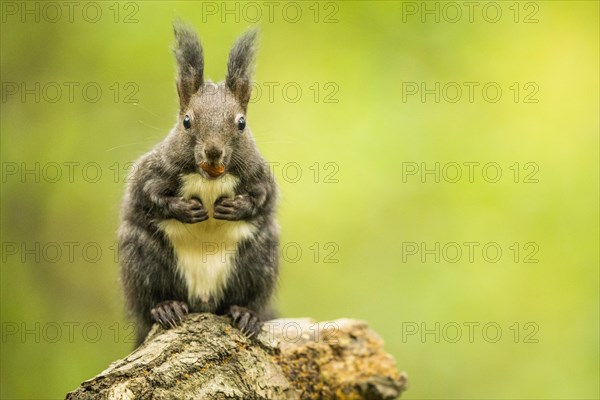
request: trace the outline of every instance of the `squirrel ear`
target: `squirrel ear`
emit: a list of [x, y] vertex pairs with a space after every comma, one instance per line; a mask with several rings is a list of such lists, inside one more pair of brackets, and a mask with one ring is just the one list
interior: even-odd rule
[[255, 44], [257, 33], [257, 29], [250, 29], [237, 39], [229, 54], [228, 67], [226, 82], [227, 86], [235, 96], [245, 110], [249, 101], [251, 93], [251, 81], [252, 77], [255, 52]]
[[180, 109], [183, 111], [188, 105], [192, 95], [197, 92], [203, 82], [204, 57], [202, 47], [195, 32], [189, 25], [177, 20], [173, 25], [175, 37], [175, 46], [173, 50], [177, 63], [178, 68], [177, 77], [177, 88], [180, 101]]

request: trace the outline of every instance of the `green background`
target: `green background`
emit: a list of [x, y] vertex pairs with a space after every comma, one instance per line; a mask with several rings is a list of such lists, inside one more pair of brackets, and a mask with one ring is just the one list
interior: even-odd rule
[[[164, 137], [175, 122], [177, 112], [171, 22], [177, 15], [195, 25], [204, 44], [207, 77], [223, 80], [229, 47], [239, 33], [254, 23], [257, 4], [262, 12], [260, 45], [255, 78], [262, 92], [249, 107], [248, 122], [266, 159], [272, 162], [282, 194], [278, 215], [285, 247], [277, 306], [283, 316], [328, 320], [349, 317], [366, 320], [385, 340], [385, 346], [411, 380], [406, 399], [594, 399], [599, 397], [598, 298], [598, 132], [599, 10], [597, 1], [497, 2], [502, 13], [497, 23], [494, 5], [477, 1], [471, 20], [464, 3], [358, 2], [299, 4], [302, 14], [296, 23], [295, 6], [277, 2], [271, 20], [265, 3], [227, 3], [234, 14], [222, 14], [222, 2], [183, 2], [77, 3], [71, 22], [65, 5], [56, 23], [56, 11], [35, 1], [25, 4], [40, 16], [14, 14], [7, 1], [2, 5], [1, 50], [2, 91], [1, 128], [2, 147], [1, 392], [2, 398], [59, 398], [131, 350], [113, 249], [127, 165]], [[421, 99], [421, 84], [432, 91], [439, 82], [439, 103], [432, 92]], [[423, 7], [439, 11], [439, 23], [434, 14], [422, 14]], [[435, 170], [438, 164], [439, 174], [420, 175], [423, 169]], [[465, 242], [475, 242], [472, 260]], [[476, 163], [470, 180], [466, 163]], [[406, 88], [418, 87], [419, 94], [409, 95]], [[463, 175], [454, 183], [457, 163]], [[420, 169], [414, 176], [405, 174], [414, 166]], [[475, 87], [471, 102], [466, 84]], [[103, 90], [96, 102], [95, 86]], [[453, 103], [459, 86], [463, 95]], [[94, 23], [96, 8], [102, 16]]]

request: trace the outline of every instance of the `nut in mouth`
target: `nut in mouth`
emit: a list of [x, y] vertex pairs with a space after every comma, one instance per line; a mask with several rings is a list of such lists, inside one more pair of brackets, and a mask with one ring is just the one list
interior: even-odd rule
[[226, 167], [222, 164], [214, 165], [214, 166], [209, 163], [205, 161], [203, 161], [199, 163], [199, 167], [210, 177], [212, 178], [216, 178], [220, 176], [224, 173]]

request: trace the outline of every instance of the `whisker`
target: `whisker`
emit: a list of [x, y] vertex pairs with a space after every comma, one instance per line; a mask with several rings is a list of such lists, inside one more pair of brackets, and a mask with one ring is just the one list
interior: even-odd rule
[[146, 123], [141, 120], [138, 120], [138, 122], [146, 127], [157, 130], [157, 131], [161, 130], [160, 131], [168, 130], [168, 129], [156, 127], [157, 126], [153, 126]]
[[154, 112], [152, 111], [151, 111], [147, 108], [138, 103], [132, 103], [132, 106], [137, 107], [138, 107], [148, 113], [156, 117], [163, 118]]
[[136, 145], [151, 143], [155, 143], [155, 140], [145, 140], [147, 141], [136, 142], [115, 146], [105, 150], [106, 152], [111, 151], [117, 149], [126, 147]]

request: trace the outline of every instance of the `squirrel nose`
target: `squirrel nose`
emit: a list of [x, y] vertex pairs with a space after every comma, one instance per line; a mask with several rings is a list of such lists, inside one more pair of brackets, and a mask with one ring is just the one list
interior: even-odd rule
[[220, 159], [223, 153], [223, 150], [213, 146], [214, 147], [206, 148], [205, 151], [206, 157], [211, 160], [216, 160]]

